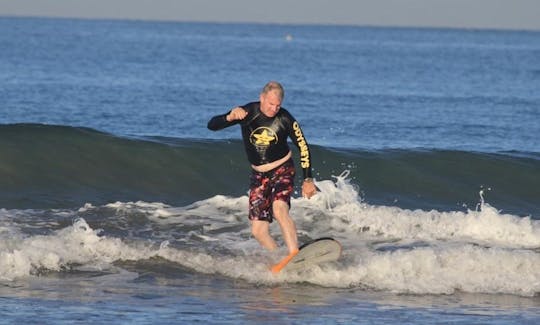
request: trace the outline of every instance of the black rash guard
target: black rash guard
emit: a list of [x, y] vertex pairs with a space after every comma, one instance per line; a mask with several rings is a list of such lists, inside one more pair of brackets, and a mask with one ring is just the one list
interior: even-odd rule
[[227, 121], [226, 116], [231, 112], [213, 117], [208, 123], [208, 129], [215, 131], [237, 124], [241, 125], [243, 140], [248, 159], [251, 164], [257, 166], [273, 162], [282, 158], [290, 151], [286, 138], [290, 137], [299, 149], [300, 153], [300, 164], [302, 168], [304, 178], [311, 178], [311, 159], [309, 147], [301, 129], [298, 123], [290, 113], [282, 107], [274, 117], [268, 117], [261, 112], [260, 107], [260, 102], [253, 102], [245, 105], [241, 106], [248, 114], [243, 120]]

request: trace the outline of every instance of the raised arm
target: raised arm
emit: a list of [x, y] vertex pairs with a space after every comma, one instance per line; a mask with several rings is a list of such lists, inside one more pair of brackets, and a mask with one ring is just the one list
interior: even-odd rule
[[210, 119], [207, 125], [208, 129], [215, 131], [237, 124], [239, 121], [244, 119], [248, 114], [246, 110], [241, 107], [236, 107], [226, 114], [216, 115]]

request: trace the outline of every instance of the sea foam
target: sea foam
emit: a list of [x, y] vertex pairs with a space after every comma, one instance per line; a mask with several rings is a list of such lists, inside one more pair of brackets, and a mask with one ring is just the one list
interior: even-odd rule
[[[251, 235], [247, 218], [247, 196], [233, 197], [218, 195], [180, 208], [157, 202], [117, 202], [101, 206], [86, 205], [78, 210], [55, 212], [59, 217], [74, 216], [73, 224], [55, 231], [42, 229], [42, 234], [24, 231], [12, 218], [30, 213], [34, 219], [39, 213], [33, 210], [0, 211], [2, 224], [0, 233], [4, 239], [0, 244], [0, 278], [5, 281], [52, 272], [68, 272], [74, 269], [106, 270], [119, 261], [141, 261], [153, 258], [161, 258], [181, 266], [181, 271], [221, 275], [255, 284], [270, 285], [278, 283], [308, 283], [325, 287], [354, 288], [416, 294], [449, 294], [459, 291], [478, 293], [504, 293], [532, 297], [540, 292], [540, 221], [503, 213], [485, 203], [477, 210], [452, 211], [446, 212], [402, 209], [398, 207], [370, 205], [359, 197], [358, 190], [343, 174], [333, 180], [316, 181], [320, 191], [313, 199], [297, 198], [292, 199], [291, 215], [297, 224], [300, 242], [329, 235], [343, 244], [343, 255], [339, 261], [302, 270], [272, 275], [267, 268], [286, 253], [277, 223], [271, 225], [272, 233], [281, 247], [275, 252], [265, 252]], [[100, 230], [99, 224], [107, 224], [106, 230]], [[91, 218], [94, 230], [84, 217]]]

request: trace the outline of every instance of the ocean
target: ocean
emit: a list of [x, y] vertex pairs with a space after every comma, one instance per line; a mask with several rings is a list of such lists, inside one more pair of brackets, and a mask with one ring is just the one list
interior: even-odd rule
[[[220, 323], [500, 324], [537, 324], [540, 320], [540, 61], [540, 32], [522, 31], [298, 25], [230, 24], [0, 17], [0, 323]], [[301, 244], [320, 237], [335, 237], [344, 246], [341, 259], [304, 270], [272, 275], [267, 268], [286, 253], [276, 223], [270, 228], [281, 247], [277, 252], [265, 252], [251, 235], [247, 215], [249, 169], [237, 126], [214, 133], [205, 126], [211, 117], [257, 99], [261, 88], [268, 80], [278, 80], [286, 87], [284, 105], [298, 120], [310, 145], [318, 194], [309, 200], [301, 197], [297, 184], [291, 210]]]

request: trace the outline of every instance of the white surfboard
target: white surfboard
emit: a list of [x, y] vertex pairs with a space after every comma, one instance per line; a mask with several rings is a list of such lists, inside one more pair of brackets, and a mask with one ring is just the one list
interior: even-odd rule
[[342, 252], [342, 246], [338, 241], [332, 238], [327, 237], [325, 238], [320, 238], [301, 246], [297, 255], [292, 258], [289, 262], [281, 271], [291, 271], [303, 269], [311, 266], [338, 260]]

